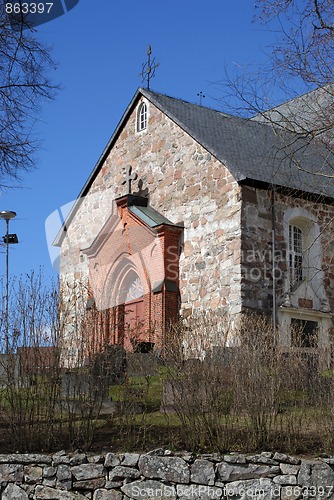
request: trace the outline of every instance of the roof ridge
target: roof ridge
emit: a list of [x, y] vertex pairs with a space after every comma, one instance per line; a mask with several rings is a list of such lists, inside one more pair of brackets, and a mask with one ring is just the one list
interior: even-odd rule
[[295, 102], [300, 101], [308, 98], [311, 94], [315, 95], [320, 92], [323, 91], [327, 92], [326, 88], [330, 88], [329, 92], [334, 92], [334, 82], [331, 82], [321, 87], [318, 87], [314, 89], [306, 91], [302, 94], [297, 95], [287, 100], [268, 108], [268, 109], [261, 111], [249, 118], [254, 122], [257, 117], [265, 115], [280, 108], [284, 106], [288, 106], [295, 101]]
[[230, 117], [236, 118], [240, 118], [244, 120], [249, 120], [248, 118], [238, 117], [231, 114], [226, 113], [218, 109], [211, 107], [203, 105], [198, 104], [190, 101], [163, 93], [155, 91], [154, 91], [150, 89], [139, 88], [139, 90], [143, 95], [148, 94], [150, 94], [154, 96], [159, 96], [170, 99], [176, 101], [185, 103], [200, 109], [212, 111], [224, 116], [225, 117], [229, 118]]

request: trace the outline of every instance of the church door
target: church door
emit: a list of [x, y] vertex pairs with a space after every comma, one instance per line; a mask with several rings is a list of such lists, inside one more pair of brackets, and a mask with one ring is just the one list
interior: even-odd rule
[[139, 298], [125, 304], [124, 311], [124, 348], [133, 350], [132, 349], [136, 350], [136, 347], [141, 340], [144, 332], [144, 303], [143, 298]]
[[123, 344], [126, 349], [135, 350], [138, 344], [142, 339], [144, 332], [144, 306], [143, 289], [142, 284], [138, 275], [130, 273], [132, 274], [131, 278], [128, 277], [126, 289], [126, 294], [124, 302], [124, 309], [123, 340]]

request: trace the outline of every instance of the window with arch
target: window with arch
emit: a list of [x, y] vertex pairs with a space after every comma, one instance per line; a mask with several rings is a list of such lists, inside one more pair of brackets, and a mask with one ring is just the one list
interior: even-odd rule
[[303, 265], [304, 267], [304, 236], [303, 232], [301, 228], [293, 224], [289, 224], [289, 261], [290, 283], [291, 286], [294, 286], [303, 280], [304, 276]]
[[287, 220], [287, 246], [288, 253], [287, 257], [288, 271], [288, 276], [290, 289], [294, 289], [303, 282], [312, 283], [316, 287], [321, 286], [322, 279], [321, 268], [322, 253], [320, 239], [320, 229], [319, 225], [306, 210], [294, 209], [293, 212]]
[[143, 297], [143, 287], [140, 279], [138, 276], [134, 275], [132, 278], [131, 282], [127, 284], [128, 290], [127, 289], [127, 294], [125, 298], [125, 302], [129, 302]]
[[147, 122], [148, 114], [147, 105], [144, 101], [139, 105], [137, 113], [137, 132], [141, 132], [147, 128]]

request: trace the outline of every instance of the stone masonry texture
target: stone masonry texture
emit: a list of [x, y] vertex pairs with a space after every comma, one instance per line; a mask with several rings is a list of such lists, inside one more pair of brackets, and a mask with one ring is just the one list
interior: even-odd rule
[[296, 500], [300, 498], [327, 499], [334, 500], [334, 457], [311, 459], [307, 460], [280, 453], [263, 452], [257, 455], [233, 454], [223, 456], [215, 455], [196, 456], [187, 452], [173, 454], [170, 450], [157, 449], [145, 454], [129, 453], [109, 453], [92, 456], [78, 451], [68, 455], [64, 450], [53, 455], [21, 454], [0, 455], [0, 500], [84, 500], [171, 499], [196, 500], [217, 499], [236, 500], [261, 499]]

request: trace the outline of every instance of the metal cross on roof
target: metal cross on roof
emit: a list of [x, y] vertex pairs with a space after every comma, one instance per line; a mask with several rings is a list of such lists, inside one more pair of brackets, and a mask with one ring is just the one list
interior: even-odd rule
[[122, 185], [126, 184], [126, 186], [127, 194], [131, 194], [131, 182], [137, 179], [137, 173], [133, 173], [132, 175], [132, 168], [129, 164], [125, 169], [126, 173], [125, 177], [121, 183]]
[[201, 92], [197, 93], [197, 97], [198, 95], [200, 99], [199, 98], [200, 103], [199, 101], [200, 106], [202, 106], [202, 102], [203, 98], [207, 97], [202, 93], [204, 92], [200, 91]]
[[148, 58], [147, 62], [142, 65], [142, 71], [140, 75], [142, 78], [142, 82], [146, 81], [148, 90], [150, 87], [150, 81], [155, 75], [155, 70], [159, 65], [160, 64], [155, 62], [155, 58], [151, 59], [152, 50], [150, 45], [148, 45], [147, 54]]

